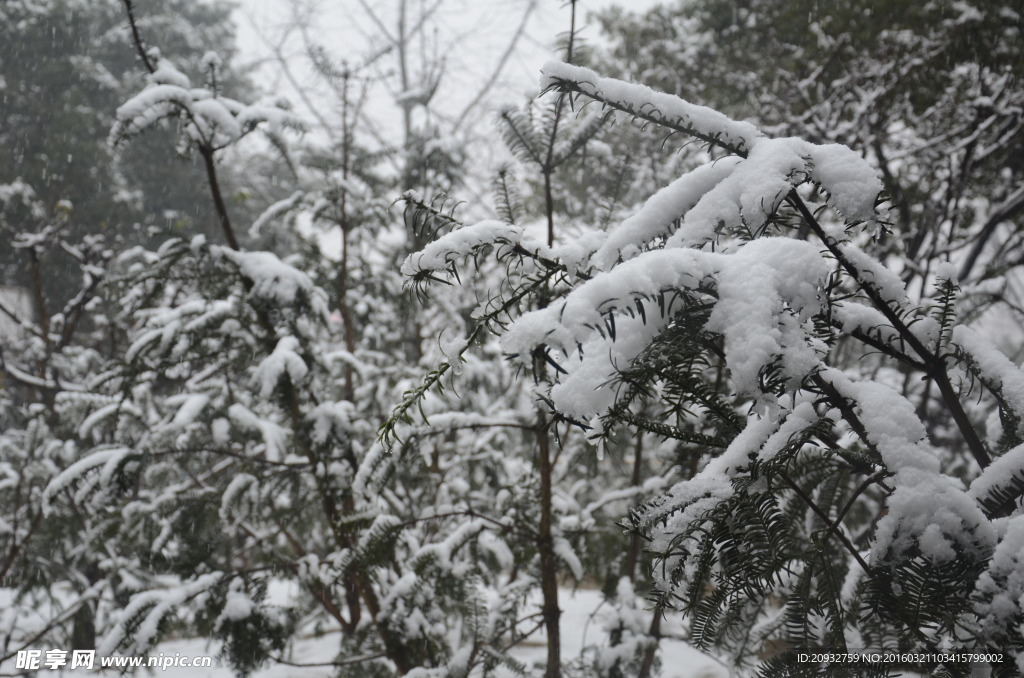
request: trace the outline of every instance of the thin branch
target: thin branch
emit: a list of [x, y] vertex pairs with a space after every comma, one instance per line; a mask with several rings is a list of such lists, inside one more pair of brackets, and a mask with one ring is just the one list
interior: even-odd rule
[[611, 99], [600, 92], [585, 89], [577, 82], [560, 78], [553, 78], [551, 88], [567, 94], [572, 93], [578, 93], [609, 108], [623, 112], [632, 117], [691, 137], [722, 149], [728, 153], [744, 158], [748, 157], [748, 150], [739, 145], [730, 143], [718, 136], [714, 136], [700, 132], [692, 125], [685, 124], [663, 116], [655, 109], [634, 108], [631, 104]]
[[946, 371], [944, 357], [928, 349], [883, 297], [879, 289], [873, 284], [864, 279], [857, 267], [850, 261], [834, 238], [827, 234], [796, 190], [792, 189], [785, 199], [800, 212], [806, 223], [876, 307], [886, 318], [904, 341], [920, 356], [927, 368], [927, 373], [934, 379], [940, 390], [944, 401], [973, 457], [983, 470], [992, 462], [989, 454], [964, 409]]
[[323, 131], [331, 138], [333, 127], [323, 115], [319, 107], [312, 102], [308, 94], [308, 88], [300, 85], [288, 63], [282, 47], [289, 35], [291, 28], [281, 36], [281, 42], [273, 45], [261, 32], [259, 35], [265, 46], [270, 49], [283, 75], [309, 111], [319, 122]]
[[[788, 476], [783, 470], [779, 471], [780, 476], [800, 498], [804, 503], [828, 525], [834, 527], [833, 522], [823, 510], [793, 481]], [[858, 562], [865, 572], [870, 572], [869, 566], [845, 534], [840, 530], [836, 530], [835, 533], [845, 547]]]
[[56, 350], [59, 351], [69, 344], [82, 317], [86, 306], [95, 296], [96, 291], [103, 280], [102, 276], [90, 276], [90, 283], [86, 289], [82, 290], [76, 298], [70, 301], [63, 313], [66, 320]]
[[212, 197], [221, 227], [228, 245], [232, 250], [240, 250], [239, 244], [235, 235], [221, 190], [214, 162], [214, 151], [211, 147], [201, 146], [199, 150], [204, 162]]
[[[849, 335], [882, 353], [898, 361], [922, 371], [927, 371], [929, 367], [919, 360], [916, 359], [892, 346], [860, 329], [856, 329], [848, 333]], [[842, 330], [842, 324], [834, 321], [830, 324], [836, 329]]]
[[514, 33], [487, 81], [477, 92], [473, 99], [466, 105], [457, 117], [453, 127], [453, 131], [458, 130], [462, 125], [471, 111], [481, 102], [497, 81], [518, 44], [530, 17], [537, 5], [537, 0], [530, 0]]
[[972, 248], [961, 266], [958, 277], [961, 281], [969, 279], [978, 258], [999, 224], [1013, 218], [1024, 210], [1024, 185], [1022, 185], [1003, 202], [990, 216], [976, 238]]
[[861, 483], [856, 489], [838, 514], [836, 519], [829, 531], [822, 540], [824, 541], [834, 532], [838, 531], [844, 518], [859, 497], [871, 485], [881, 481], [887, 474], [886, 470], [882, 470], [870, 476]]
[[105, 580], [86, 590], [76, 602], [54, 618], [45, 626], [16, 649], [0, 657], [0, 664], [16, 656], [19, 651], [34, 647], [36, 643], [54, 628], [69, 621], [83, 605], [99, 596], [98, 587], [106, 584]]
[[333, 667], [348, 666], [365, 662], [388, 658], [386, 654], [380, 653], [379, 654], [369, 655], [345, 660], [319, 663], [301, 663], [289, 661], [279, 657], [270, 657], [273, 661], [283, 665], [302, 668]]
[[[206, 172], [219, 223], [230, 248], [239, 251], [239, 245], [235, 235], [221, 190], [214, 162], [214, 152], [219, 149], [215, 148], [210, 140], [204, 138], [197, 144], [198, 150], [203, 159]], [[133, 11], [132, 0], [123, 0], [131, 29], [133, 42], [147, 69], [151, 74], [155, 70], [146, 53]], [[185, 110], [197, 130], [201, 129], [192, 118], [191, 113], [186, 107]]]
[[700, 433], [686, 431], [675, 426], [652, 421], [643, 417], [636, 415], [621, 407], [615, 407], [608, 414], [640, 429], [648, 431], [667, 439], [677, 440], [686, 443], [718, 448], [725, 448], [727, 445], [726, 441]]
[[419, 405], [429, 390], [435, 386], [452, 367], [452, 360], [459, 360], [464, 352], [478, 339], [489, 326], [490, 320], [497, 318], [517, 307], [522, 300], [543, 286], [556, 274], [552, 271], [548, 271], [534, 282], [515, 293], [495, 310], [480, 320], [467, 338], [463, 348], [453, 359], [443, 362], [426, 376], [422, 384], [406, 393], [401, 403], [394, 409], [389, 417], [378, 429], [378, 437], [389, 449], [398, 438], [396, 430], [399, 423], [405, 420], [413, 407]]
[[29, 332], [38, 338], [42, 338], [42, 336], [38, 329], [36, 328], [30, 323], [21, 319], [16, 313], [16, 312], [10, 309], [0, 300], [0, 312], [7, 316], [16, 324], [21, 328]]
[[392, 45], [396, 44], [396, 39], [387, 28], [381, 19], [377, 16], [372, 7], [366, 0], [358, 0], [358, 2], [371, 20]]
[[123, 0], [127, 15], [132, 35], [132, 41], [147, 71], [151, 74], [155, 72], [155, 68], [147, 53], [137, 27], [137, 22], [134, 14], [134, 10], [132, 0]]
[[511, 531], [516, 531], [535, 537], [536, 533], [524, 525], [517, 530], [515, 526], [504, 523], [494, 518], [479, 513], [471, 509], [441, 513], [408, 520], [399, 524], [399, 527], [408, 527], [420, 523], [435, 520], [453, 517], [459, 517], [476, 518], [492, 524], [501, 529], [502, 532]]

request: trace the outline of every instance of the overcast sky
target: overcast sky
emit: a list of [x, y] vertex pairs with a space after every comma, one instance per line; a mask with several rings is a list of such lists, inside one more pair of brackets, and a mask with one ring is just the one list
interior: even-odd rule
[[[570, 7], [562, 0], [536, 0], [515, 50], [497, 80], [460, 127], [453, 124], [494, 73], [531, 4], [529, 0], [406, 0], [409, 16], [416, 17], [424, 8], [439, 7], [410, 60], [414, 74], [423, 63], [436, 64], [438, 55], [444, 57], [444, 74], [430, 107], [440, 139], [454, 131], [456, 147], [466, 152], [467, 184], [460, 189], [460, 198], [486, 211], [489, 200], [485, 195], [494, 168], [509, 158], [503, 144], [495, 142], [494, 111], [505, 105], [522, 105], [537, 94], [540, 68], [545, 61], [559, 56], [554, 49], [559, 35], [569, 31]], [[328, 51], [336, 63], [358, 64], [387, 44], [382, 33], [395, 31], [399, 0], [238, 0], [239, 51], [241, 64], [264, 64], [257, 72], [262, 91], [285, 95], [294, 103], [300, 116], [314, 122], [308, 141], [323, 140], [325, 134], [306, 104], [318, 107], [329, 130], [337, 135], [338, 99], [309, 66], [306, 44], [311, 41]], [[373, 83], [359, 133], [362, 143], [369, 143], [366, 134], [374, 135], [380, 145], [401, 144], [401, 109], [396, 104], [395, 59], [390, 55], [381, 59], [367, 75]], [[619, 4], [638, 12], [658, 4], [655, 0], [634, 0], [622, 4], [606, 0], [579, 0], [577, 14], [578, 37], [592, 44], [601, 39], [596, 22], [587, 19], [592, 12]], [[327, 253], [341, 249], [337, 232], [320, 235]], [[290, 64], [292, 78], [284, 77], [275, 52], [283, 55]], [[295, 27], [294, 16], [301, 16], [310, 29], [305, 37]]]
[[[335, 59], [358, 63], [381, 46], [383, 30], [392, 30], [397, 22], [397, 0], [240, 0], [236, 16], [239, 27], [239, 46], [243, 63], [271, 60], [275, 45], [296, 64], [303, 60], [304, 41], [296, 30], [288, 31], [296, 12], [308, 19], [311, 39], [329, 51]], [[494, 71], [521, 21], [531, 0], [442, 0], [420, 45], [417, 63], [432, 62], [436, 54], [445, 56], [445, 73], [433, 104], [456, 115]], [[555, 55], [553, 48], [559, 34], [569, 30], [570, 6], [562, 0], [537, 0], [514, 55], [510, 58], [488, 100], [492, 107], [507, 102], [521, 102], [536, 89], [541, 64]], [[593, 42], [600, 38], [595, 22], [586, 20], [591, 12], [617, 4], [639, 11], [657, 4], [654, 0], [635, 0], [617, 3], [609, 0], [580, 0], [578, 12], [581, 39]], [[265, 89], [287, 93], [294, 91], [276, 69], [266, 69], [262, 78]], [[431, 8], [440, 0], [407, 0], [410, 16], [415, 16], [424, 8]], [[297, 65], [295, 72], [304, 87], [317, 88], [309, 72]]]

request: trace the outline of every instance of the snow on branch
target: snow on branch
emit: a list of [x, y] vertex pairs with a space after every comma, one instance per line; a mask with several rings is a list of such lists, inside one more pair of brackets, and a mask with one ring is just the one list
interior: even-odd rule
[[49, 513], [52, 502], [61, 491], [77, 483], [81, 483], [75, 495], [75, 501], [81, 503], [93, 490], [110, 486], [115, 475], [129, 457], [133, 455], [133, 450], [119, 446], [99, 450], [75, 462], [59, 473], [50, 481], [43, 493], [43, 508]]
[[98, 653], [105, 656], [111, 655], [123, 647], [127, 647], [127, 652], [142, 653], [158, 639], [161, 621], [189, 600], [212, 588], [222, 580], [225, 575], [217, 572], [202, 575], [191, 581], [167, 589], [146, 591], [134, 596], [129, 604], [121, 611], [112, 628], [102, 639], [97, 648]]
[[708, 107], [692, 104], [676, 96], [656, 91], [648, 87], [603, 77], [588, 69], [550, 60], [542, 67], [541, 90], [556, 89], [563, 92], [577, 92], [597, 101], [639, 117], [656, 122], [664, 127], [681, 131], [738, 155], [745, 155], [761, 134], [753, 124], [732, 120], [723, 114]]
[[257, 365], [252, 375], [252, 379], [262, 398], [267, 398], [278, 388], [280, 380], [286, 376], [292, 384], [299, 383], [308, 373], [308, 367], [298, 352], [301, 348], [299, 340], [293, 336], [285, 336], [280, 338], [274, 350]]
[[502, 347], [509, 353], [528, 356], [538, 344], [556, 347], [581, 360], [565, 361], [570, 376], [552, 391], [555, 406], [576, 416], [599, 414], [614, 401], [615, 386], [611, 383], [617, 367], [626, 367], [672, 319], [671, 314], [641, 311], [646, 307], [657, 309], [657, 298], [674, 290], [689, 290], [697, 293], [714, 288], [717, 298], [707, 328], [724, 336], [726, 355], [738, 393], [759, 397], [759, 375], [765, 366], [780, 360], [786, 378], [800, 380], [819, 366], [824, 346], [812, 340], [803, 324], [821, 308], [819, 294], [831, 269], [814, 244], [785, 238], [766, 238], [752, 241], [733, 254], [723, 254], [685, 248], [650, 251], [597, 276], [574, 289], [563, 302], [526, 314], [517, 320], [503, 338]]
[[1024, 371], [1012, 362], [988, 339], [969, 327], [960, 325], [953, 329], [951, 339], [952, 343], [966, 359], [971, 369], [999, 401], [1002, 411], [1002, 415], [1011, 430], [1005, 432], [1014, 438], [1024, 439]]
[[174, 67], [168, 59], [158, 57], [157, 66], [149, 76], [146, 87], [119, 107], [116, 112], [116, 122], [110, 134], [110, 144], [116, 145], [144, 131], [160, 120], [179, 115], [183, 123], [182, 134], [189, 147], [198, 146], [214, 150], [224, 148], [261, 126], [273, 137], [277, 139], [285, 128], [301, 130], [304, 124], [279, 100], [268, 100], [249, 105], [220, 95], [210, 89], [193, 87], [189, 78]]
[[600, 248], [593, 256], [592, 262], [603, 270], [609, 269], [619, 258], [626, 259], [631, 258], [646, 244], [671, 234], [672, 224], [687, 216], [709, 191], [729, 177], [741, 162], [738, 157], [730, 157], [717, 162], [709, 163], [683, 175], [650, 197], [638, 212], [626, 219], [609, 233]]
[[475, 224], [459, 228], [430, 243], [421, 251], [408, 256], [401, 267], [402, 274], [411, 277], [420, 277], [444, 271], [450, 271], [454, 263], [490, 245], [517, 245], [522, 237], [522, 227], [495, 220], [486, 220]]
[[1013, 507], [1024, 486], [1024, 445], [1017, 445], [995, 459], [971, 484], [969, 490], [970, 495], [985, 507], [991, 514], [995, 514], [1005, 507]]
[[[985, 572], [979, 577], [974, 596], [974, 610], [978, 616], [976, 624], [979, 637], [989, 640], [992, 647], [1000, 647], [1008, 644], [1009, 639], [1019, 634], [1019, 620], [1024, 612], [1024, 516], [1017, 515], [1007, 521], [1005, 535], [996, 548]], [[1017, 666], [1024, 661], [1018, 652]]]
[[326, 294], [321, 288], [317, 287], [306, 273], [284, 262], [273, 253], [264, 251], [241, 251], [212, 245], [209, 250], [214, 257], [223, 256], [236, 265], [242, 276], [252, 283], [250, 295], [277, 307], [308, 306], [315, 316], [324, 319], [329, 317]]
[[872, 561], [877, 564], [893, 559], [900, 560], [915, 546], [927, 557], [938, 562], [948, 562], [964, 552], [981, 559], [995, 546], [996, 536], [993, 528], [976, 501], [951, 477], [940, 472], [939, 458], [927, 438], [926, 430], [910, 402], [902, 395], [885, 384], [871, 381], [856, 381], [837, 368], [826, 368], [820, 375], [855, 406], [869, 442], [878, 450], [886, 468], [892, 473], [895, 490], [888, 500], [888, 512], [878, 523], [872, 546]]
[[682, 221], [680, 227], [667, 243], [673, 246], [698, 246], [742, 225], [755, 229], [767, 222], [794, 188], [807, 181], [816, 184], [825, 192], [828, 204], [840, 214], [846, 225], [877, 221], [876, 204], [884, 187], [876, 170], [850, 148], [839, 144], [816, 144], [797, 138], [768, 139], [749, 123], [735, 121], [718, 112], [650, 88], [600, 76], [587, 69], [551, 61], [543, 67], [542, 87], [579, 93], [605, 105], [717, 146], [736, 158], [727, 158], [690, 172], [655, 194], [639, 212], [612, 232], [593, 263], [606, 270], [619, 255], [625, 258], [654, 239], [669, 236], [674, 222]]

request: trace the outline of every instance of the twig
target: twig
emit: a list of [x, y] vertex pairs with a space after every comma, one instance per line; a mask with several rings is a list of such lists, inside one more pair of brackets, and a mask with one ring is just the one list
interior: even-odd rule
[[932, 352], [924, 344], [910, 329], [883, 297], [878, 288], [863, 278], [857, 268], [846, 256], [835, 239], [827, 234], [794, 188], [789, 193], [786, 200], [798, 210], [810, 228], [890, 323], [900, 336], [922, 359], [928, 374], [934, 379], [951, 414], [972, 455], [983, 470], [991, 463], [990, 457], [962, 406], [946, 371], [943, 356]]
[[[828, 525], [835, 527], [832, 521], [824, 511], [793, 481], [789, 477], [784, 471], [780, 470], [779, 475], [794, 491], [806, 505]], [[870, 571], [868, 563], [862, 557], [855, 547], [841, 530], [836, 530], [835, 533], [845, 547], [857, 561], [866, 573]]]
[[137, 26], [132, 0], [123, 0], [127, 15], [132, 35], [132, 41], [147, 71], [151, 74], [155, 72], [155, 68], [146, 51]]
[[519, 24], [486, 83], [479, 89], [474, 97], [463, 109], [457, 117], [452, 130], [458, 130], [462, 125], [471, 111], [481, 102], [496, 82], [514, 51], [524, 31], [530, 17], [537, 5], [537, 0], [531, 0], [523, 14]]

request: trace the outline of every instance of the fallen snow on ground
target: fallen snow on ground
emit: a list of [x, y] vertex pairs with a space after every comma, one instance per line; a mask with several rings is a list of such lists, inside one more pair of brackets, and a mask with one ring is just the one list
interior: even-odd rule
[[[607, 638], [602, 629], [602, 613], [610, 611], [600, 592], [592, 590], [561, 590], [560, 603], [563, 611], [561, 628], [563, 635], [561, 645], [563, 661], [570, 662], [579, 657], [583, 647], [598, 645]], [[301, 638], [294, 643], [287, 659], [293, 663], [307, 666], [270, 665], [253, 674], [253, 678], [333, 678], [336, 669], [329, 664], [335, 660], [338, 643], [337, 631], [318, 636]], [[667, 637], [661, 641], [661, 678], [726, 678], [730, 672], [716, 660], [700, 652], [678, 638], [683, 632], [678, 616], [674, 618], [670, 615], [662, 630]], [[212, 668], [170, 667], [165, 670], [143, 669], [136, 671], [139, 676], [153, 675], [162, 678], [233, 678], [234, 674], [230, 666], [216, 658], [219, 644], [200, 639], [178, 639], [160, 643], [149, 656], [180, 657], [214, 656]], [[546, 638], [539, 633], [513, 653], [520, 661], [542, 665], [546, 654]], [[57, 671], [42, 669], [36, 675], [88, 676], [100, 673], [116, 675], [117, 669], [99, 670], [97, 657], [96, 668]], [[0, 664], [0, 675], [18, 675], [12, 659]], [[286, 586], [270, 591], [273, 598], [288, 597]], [[34, 647], [45, 652], [50, 647]]]

